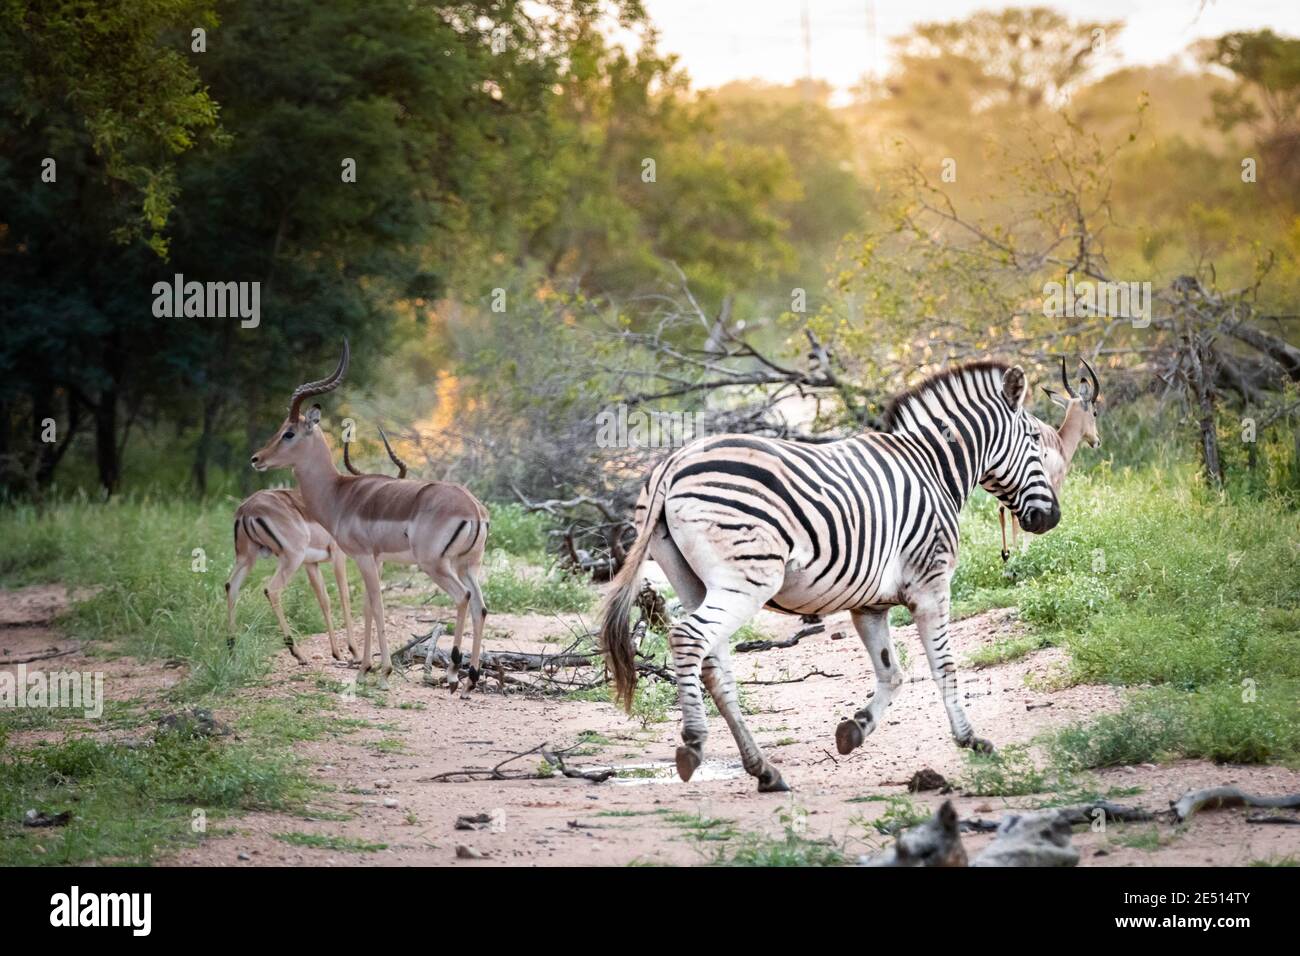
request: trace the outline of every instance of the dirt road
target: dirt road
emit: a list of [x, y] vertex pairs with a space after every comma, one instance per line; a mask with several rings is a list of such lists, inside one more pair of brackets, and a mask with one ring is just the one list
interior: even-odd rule
[[[878, 731], [854, 754], [842, 758], [833, 747], [836, 723], [862, 705], [873, 686], [868, 660], [846, 614], [826, 619], [826, 630], [788, 649], [736, 655], [740, 681], [787, 681], [817, 670], [829, 675], [788, 683], [742, 685], [748, 723], [791, 787], [791, 794], [759, 794], [742, 768], [722, 718], [712, 718], [705, 764], [690, 783], [681, 783], [672, 771], [678, 712], [644, 725], [605, 703], [479, 691], [466, 700], [422, 683], [418, 669], [394, 680], [388, 694], [351, 693], [355, 672], [332, 664], [323, 634], [305, 639], [309, 668], [280, 655], [266, 684], [241, 690], [240, 695], [285, 696], [324, 689], [334, 697], [332, 715], [366, 722], [364, 729], [295, 745], [311, 776], [326, 787], [319, 797], [320, 819], [265, 813], [247, 815], [200, 845], [168, 854], [161, 862], [173, 865], [619, 865], [631, 863], [707, 863], [756, 833], [780, 837], [788, 826], [808, 839], [830, 839], [850, 857], [887, 843], [871, 824], [892, 808], [885, 797], [906, 795], [904, 781], [925, 766], [957, 783], [966, 771], [966, 757], [951, 741], [945, 715], [912, 627], [895, 628], [895, 642], [910, 674]], [[1119, 707], [1123, 693], [1114, 687], [1058, 687], [1064, 652], [1048, 648], [1017, 661], [982, 669], [962, 668], [968, 713], [978, 732], [1000, 746], [1028, 742], [1039, 732]], [[1076, 832], [1083, 865], [1232, 864], [1300, 855], [1300, 827], [1249, 825], [1244, 809], [1200, 814], [1184, 827], [1112, 824], [1106, 833]], [[1161, 810], [1188, 788], [1231, 783], [1266, 794], [1300, 790], [1300, 773], [1280, 767], [1241, 767], [1187, 762], [1114, 769], [1092, 775], [1096, 788], [1141, 788], [1119, 801]], [[572, 767], [621, 767], [621, 776], [599, 783], [562, 778], [442, 783], [434, 776], [463, 768], [489, 768], [544, 743], [554, 749], [578, 746], [566, 759]], [[14, 656], [66, 640], [42, 622], [60, 603], [58, 591], [28, 589], [0, 595], [0, 644]], [[159, 701], [183, 674], [155, 663], [60, 657], [59, 667], [109, 669], [108, 696]], [[499, 614], [490, 619], [489, 648], [554, 652], [577, 622], [577, 617]], [[959, 622], [952, 630], [958, 658], [1018, 631], [1012, 612], [994, 611]], [[1009, 807], [1032, 807], [1046, 797], [994, 798], [958, 794], [951, 795], [961, 816], [996, 816]], [[429, 609], [393, 611], [389, 633], [401, 636], [428, 631]], [[795, 619], [765, 612], [757, 624], [772, 635], [785, 638], [801, 626]], [[488, 815], [481, 829], [456, 830], [458, 816]], [[508, 769], [538, 770], [540, 754], [505, 764]], [[944, 797], [929, 792], [909, 799], [933, 809]], [[990, 837], [967, 836], [968, 850], [977, 851]]]

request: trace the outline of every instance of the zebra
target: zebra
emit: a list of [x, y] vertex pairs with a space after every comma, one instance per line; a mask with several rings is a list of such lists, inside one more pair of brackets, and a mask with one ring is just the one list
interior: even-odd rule
[[876, 671], [876, 691], [869, 704], [838, 725], [835, 738], [841, 755], [855, 750], [878, 725], [903, 677], [889, 639], [888, 612], [898, 604], [912, 612], [958, 746], [991, 753], [992, 745], [975, 734], [958, 700], [955, 664], [949, 643], [950, 583], [957, 562], [959, 510], [978, 483], [999, 499], [1031, 533], [1044, 533], [1060, 522], [1059, 502], [1043, 468], [1041, 435], [1023, 407], [1028, 385], [1023, 368], [986, 359], [939, 372], [893, 399], [883, 415], [885, 430], [816, 445], [737, 434], [702, 437], [671, 453], [645, 480], [636, 509], [638, 534], [604, 604], [599, 637], [615, 685], [615, 700], [630, 711], [637, 679], [636, 647], [629, 621], [646, 557], [659, 563], [687, 612], [668, 633], [683, 720], [675, 768], [688, 781], [701, 762], [707, 733], [702, 687], [709, 692], [735, 738], [745, 770], [757, 779], [760, 793], [789, 790], [780, 773], [762, 753], [740, 715], [728, 638], [763, 607], [798, 615], [849, 611]]

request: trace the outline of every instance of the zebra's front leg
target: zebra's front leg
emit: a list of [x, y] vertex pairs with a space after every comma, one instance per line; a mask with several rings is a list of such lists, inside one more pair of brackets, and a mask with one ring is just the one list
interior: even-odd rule
[[889, 608], [854, 611], [852, 619], [861, 639], [869, 654], [876, 677], [875, 692], [868, 706], [856, 712], [852, 718], [841, 722], [836, 729], [836, 745], [840, 754], [848, 754], [861, 745], [864, 741], [880, 724], [891, 699], [893, 691], [901, 686], [903, 678], [891, 641], [888, 619]]
[[777, 769], [767, 760], [745, 724], [740, 710], [727, 642], [725, 641], [705, 658], [702, 667], [702, 679], [720, 712], [731, 730], [741, 755], [744, 769], [757, 779], [759, 792], [784, 792], [790, 789]]
[[983, 753], [992, 753], [995, 747], [987, 740], [977, 737], [961, 705], [956, 666], [949, 639], [950, 611], [949, 591], [945, 587], [940, 597], [921, 599], [912, 610], [932, 673], [948, 715], [954, 737], [959, 746]]

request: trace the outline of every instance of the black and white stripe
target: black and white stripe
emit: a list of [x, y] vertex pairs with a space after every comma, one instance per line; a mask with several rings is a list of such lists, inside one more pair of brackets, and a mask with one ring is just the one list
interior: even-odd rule
[[826, 614], [848, 609], [872, 658], [878, 685], [871, 704], [840, 725], [836, 741], [846, 754], [876, 727], [901, 676], [888, 636], [887, 609], [900, 603], [913, 611], [958, 742], [965, 746], [988, 746], [976, 738], [957, 699], [955, 664], [948, 644], [949, 586], [959, 549], [958, 513], [977, 484], [986, 487], [1031, 530], [1047, 531], [1059, 518], [1059, 506], [1042, 466], [1040, 435], [1023, 408], [1026, 385], [1023, 370], [983, 361], [936, 375], [895, 399], [884, 416], [887, 429], [821, 446], [738, 435], [700, 439], [674, 453], [650, 473], [637, 506], [639, 535], [607, 605], [601, 637], [625, 703], [636, 680], [624, 643], [630, 639], [627, 618], [645, 556], [658, 560], [689, 613], [669, 631], [685, 725], [677, 768], [688, 779], [700, 759], [706, 728], [701, 690], [707, 687], [734, 733], [748, 771], [758, 777], [761, 790], [784, 789], [780, 776], [759, 751], [740, 717], [728, 660], [728, 637], [763, 606], [794, 614]]

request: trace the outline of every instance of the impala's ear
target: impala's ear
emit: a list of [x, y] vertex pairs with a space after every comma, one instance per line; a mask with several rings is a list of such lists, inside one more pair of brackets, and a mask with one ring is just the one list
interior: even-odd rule
[[1039, 386], [1042, 390], [1049, 398], [1052, 403], [1060, 407], [1064, 408], [1068, 407], [1067, 403], [1053, 390], [1046, 386]]
[[315, 403], [309, 410], [306, 416], [306, 431], [310, 432], [313, 429], [319, 424], [322, 410], [321, 405]]
[[1019, 366], [1015, 366], [1005, 372], [1002, 385], [1003, 397], [1013, 410], [1019, 409], [1023, 403], [1027, 392], [1027, 380], [1023, 369]]

